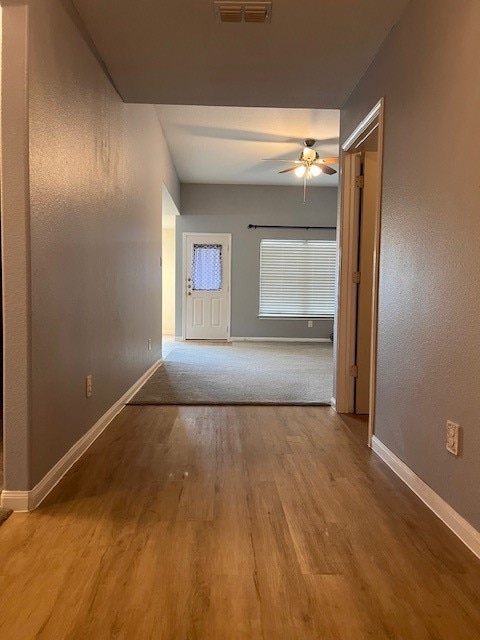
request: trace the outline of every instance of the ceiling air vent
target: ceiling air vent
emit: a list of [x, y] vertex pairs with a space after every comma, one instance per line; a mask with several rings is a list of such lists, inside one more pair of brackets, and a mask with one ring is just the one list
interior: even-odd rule
[[214, 9], [217, 22], [236, 22], [265, 23], [271, 21], [271, 17], [272, 5], [271, 1], [263, 1], [257, 2], [253, 0], [249, 0], [242, 2], [235, 2], [231, 0], [214, 0]]

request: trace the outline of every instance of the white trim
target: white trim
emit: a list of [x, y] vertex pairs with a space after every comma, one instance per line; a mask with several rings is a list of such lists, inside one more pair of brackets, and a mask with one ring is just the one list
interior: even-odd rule
[[372, 436], [372, 449], [390, 468], [437, 516], [476, 556], [480, 558], [480, 533], [422, 480], [402, 461], [375, 436]]
[[230, 339], [231, 342], [303, 342], [324, 343], [331, 342], [330, 338], [306, 338], [284, 337], [233, 337], [233, 335]]
[[6, 509], [10, 509], [15, 512], [24, 512], [28, 511], [28, 491], [11, 491], [3, 490], [1, 494], [1, 507]]
[[78, 440], [32, 490], [26, 491], [14, 491], [4, 490], [1, 495], [1, 506], [16, 511], [24, 512], [33, 510], [40, 504], [70, 469], [81, 457], [110, 423], [119, 413], [141, 387], [163, 362], [158, 359], [132, 386], [89, 430], [84, 436]]
[[384, 145], [384, 98], [382, 98], [376, 106], [374, 110], [378, 112], [378, 170], [377, 178], [378, 184], [375, 225], [375, 243], [373, 253], [373, 273], [372, 306], [371, 342], [370, 361], [369, 406], [368, 433], [368, 446], [372, 447], [371, 445], [375, 430], [376, 406], [377, 371], [378, 328], [379, 289], [380, 267], [381, 229], [382, 197], [383, 197], [383, 167]]
[[354, 130], [347, 138], [342, 145], [342, 149], [345, 151], [350, 149], [361, 135], [367, 130], [377, 117], [379, 117], [383, 109], [384, 100], [382, 97], [373, 108], [367, 115], [358, 125]]
[[338, 279], [337, 319], [336, 344], [336, 364], [337, 370], [335, 391], [337, 402], [337, 411], [341, 413], [354, 413], [354, 380], [350, 373], [350, 367], [355, 363], [356, 331], [357, 285], [353, 283], [352, 274], [358, 267], [358, 247], [360, 192], [353, 185], [355, 177], [360, 171], [360, 160], [357, 154], [344, 154], [342, 161], [342, 187], [341, 191], [342, 199], [339, 224]]
[[336, 398], [332, 396], [330, 402], [332, 408], [336, 411]]
[[336, 410], [341, 413], [349, 413], [354, 411], [354, 382], [350, 374], [350, 367], [353, 363], [356, 335], [356, 288], [352, 283], [352, 272], [356, 270], [358, 246], [358, 225], [355, 219], [356, 203], [355, 197], [358, 190], [354, 188], [355, 166], [355, 144], [378, 118], [378, 190], [375, 221], [375, 233], [373, 261], [372, 310], [368, 437], [368, 443], [370, 447], [375, 428], [377, 355], [378, 317], [379, 267], [383, 174], [384, 122], [384, 98], [382, 98], [359, 124], [342, 145], [342, 165], [341, 198], [339, 227], [339, 282], [337, 315], [338, 321], [338, 329], [336, 341], [336, 387], [335, 392], [337, 403]]

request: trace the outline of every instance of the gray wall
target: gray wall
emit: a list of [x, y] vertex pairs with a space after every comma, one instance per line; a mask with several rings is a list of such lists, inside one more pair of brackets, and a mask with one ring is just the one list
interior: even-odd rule
[[[376, 436], [473, 525], [480, 530], [480, 332], [478, 324], [480, 313], [480, 195], [477, 158], [480, 141], [479, 113], [480, 99], [480, 3], [476, 0], [414, 0], [342, 111], [341, 129], [343, 140], [382, 95], [386, 95], [386, 122], [379, 305], [377, 415]], [[448, 418], [462, 424], [464, 434], [461, 457], [453, 457], [445, 451], [445, 423]]]
[[[21, 490], [32, 488], [86, 431], [104, 414], [161, 354], [161, 208], [163, 179], [173, 197], [178, 200], [178, 183], [153, 105], [125, 105], [107, 78], [67, 3], [60, 0], [31, 2], [28, 30], [29, 53], [27, 75], [18, 77], [19, 88], [27, 80], [28, 105], [23, 124], [28, 142], [24, 171], [29, 172], [29, 224], [27, 241], [32, 253], [29, 291], [31, 342], [27, 363], [31, 356], [31, 372], [20, 394], [31, 395], [31, 411], [26, 433], [17, 432], [7, 420], [6, 489]], [[29, 452], [28, 469], [18, 463], [17, 451], [27, 447]], [[85, 376], [93, 373], [93, 397], [85, 399]], [[7, 246], [17, 240], [11, 234], [3, 239]], [[147, 351], [147, 338], [153, 339], [153, 351]], [[3, 186], [9, 193], [20, 181]]]
[[231, 336], [236, 337], [266, 337], [329, 338], [333, 325], [333, 320], [314, 320], [314, 328], [307, 328], [307, 320], [270, 320], [258, 318], [259, 286], [259, 250], [261, 238], [316, 238], [335, 239], [335, 230], [319, 231], [283, 230], [247, 230], [247, 224], [335, 226], [337, 210], [337, 188], [310, 188], [307, 192], [307, 204], [303, 205], [302, 189], [297, 187], [181, 184], [181, 216], [177, 217], [176, 238], [177, 245], [176, 258], [176, 336], [182, 335], [182, 233], [187, 232], [223, 232], [232, 234], [232, 321]]

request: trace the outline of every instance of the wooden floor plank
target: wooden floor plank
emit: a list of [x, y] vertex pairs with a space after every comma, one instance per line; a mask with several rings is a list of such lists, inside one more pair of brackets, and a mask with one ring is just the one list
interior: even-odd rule
[[480, 563], [364, 444], [365, 425], [350, 418], [346, 423], [329, 408], [319, 407], [127, 407], [59, 484], [40, 508], [30, 514], [14, 514], [0, 529], [0, 638], [11, 640], [78, 640], [86, 638], [140, 640], [476, 640], [480, 639]]

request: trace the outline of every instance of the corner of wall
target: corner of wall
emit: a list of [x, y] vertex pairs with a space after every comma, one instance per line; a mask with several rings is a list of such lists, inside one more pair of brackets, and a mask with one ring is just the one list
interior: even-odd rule
[[158, 112], [154, 105], [151, 106], [155, 111], [161, 133], [163, 177], [163, 181], [168, 191], [178, 210], [180, 211], [181, 200], [180, 193], [180, 181], [178, 175], [160, 119]]
[[9, 371], [4, 380], [4, 434], [5, 450], [9, 452], [5, 462], [4, 487], [14, 490], [24, 490], [29, 488], [30, 474], [30, 444], [32, 377], [31, 360], [31, 260], [29, 171], [28, 70], [28, 7], [24, 4], [2, 6], [2, 46], [0, 127], [1, 143], [1, 202], [3, 293], [4, 370]]

